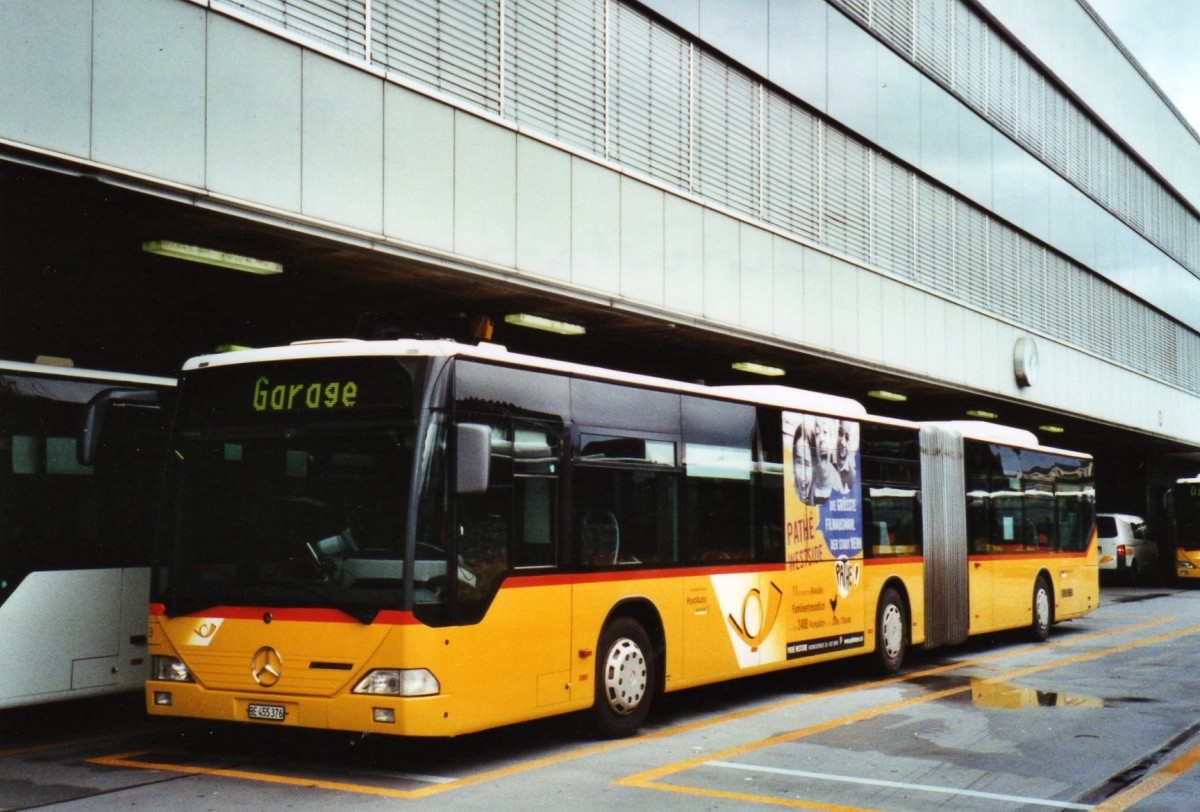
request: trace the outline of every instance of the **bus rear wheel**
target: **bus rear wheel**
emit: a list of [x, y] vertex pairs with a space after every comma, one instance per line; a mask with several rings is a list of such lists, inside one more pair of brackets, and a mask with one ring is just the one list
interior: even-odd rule
[[1030, 628], [1031, 635], [1037, 641], [1045, 641], [1048, 637], [1053, 618], [1052, 588], [1044, 575], [1037, 578], [1033, 593], [1032, 620]]
[[893, 588], [889, 587], [882, 592], [878, 605], [876, 627], [876, 647], [875, 656], [878, 669], [885, 674], [895, 674], [903, 664], [907, 648], [907, 620], [904, 604], [898, 592]]
[[656, 684], [656, 666], [649, 637], [638, 622], [628, 617], [619, 617], [608, 623], [601, 632], [596, 671], [593, 718], [598, 731], [604, 738], [621, 738], [635, 734], [646, 719], [654, 696]]

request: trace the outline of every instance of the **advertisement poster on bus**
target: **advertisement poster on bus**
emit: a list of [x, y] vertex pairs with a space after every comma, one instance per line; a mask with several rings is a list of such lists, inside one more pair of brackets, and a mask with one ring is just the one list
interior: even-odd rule
[[783, 419], [785, 486], [785, 534], [788, 600], [791, 606], [788, 629], [787, 658], [793, 659], [864, 646], [864, 601], [860, 585], [863, 561], [863, 516], [860, 477], [859, 425], [857, 421], [785, 411]]

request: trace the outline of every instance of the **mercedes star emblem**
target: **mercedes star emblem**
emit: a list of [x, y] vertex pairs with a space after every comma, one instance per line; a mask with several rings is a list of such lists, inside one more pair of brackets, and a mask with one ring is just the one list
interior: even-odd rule
[[264, 687], [272, 687], [279, 681], [282, 671], [282, 659], [275, 649], [269, 646], [263, 646], [254, 653], [251, 663], [251, 673], [256, 682]]

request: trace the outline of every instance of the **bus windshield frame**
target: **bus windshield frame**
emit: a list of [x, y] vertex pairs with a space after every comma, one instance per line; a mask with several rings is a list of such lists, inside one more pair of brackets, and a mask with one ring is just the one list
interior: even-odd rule
[[1173, 500], [1176, 547], [1189, 552], [1200, 550], [1200, 478], [1178, 480], [1174, 487]]

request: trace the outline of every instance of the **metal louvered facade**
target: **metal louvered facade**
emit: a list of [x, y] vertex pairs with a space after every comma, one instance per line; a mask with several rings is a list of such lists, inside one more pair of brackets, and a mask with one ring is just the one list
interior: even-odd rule
[[[1077, 104], [968, 3], [961, 0], [829, 0], [833, 4], [957, 96], [972, 109], [1110, 210], [1114, 215], [1146, 234], [1159, 248], [1200, 277], [1200, 219], [1182, 203]], [[909, 32], [914, 26], [920, 32], [915, 43]]]
[[[290, 37], [311, 42], [511, 120], [521, 127], [623, 167], [921, 287], [1115, 361], [1161, 381], [1200, 394], [1200, 380], [1185, 359], [1200, 356], [1200, 334], [1143, 304], [1094, 273], [885, 152], [636, 4], [615, 0], [492, 0], [488, 2], [363, 0], [212, 0], [213, 8], [235, 7]], [[835, 8], [863, 26], [987, 120], [1194, 273], [1200, 273], [1200, 220], [964, 0], [829, 0]], [[1133, 318], [1137, 341], [1109, 340], [1108, 336], [1127, 335]]]

